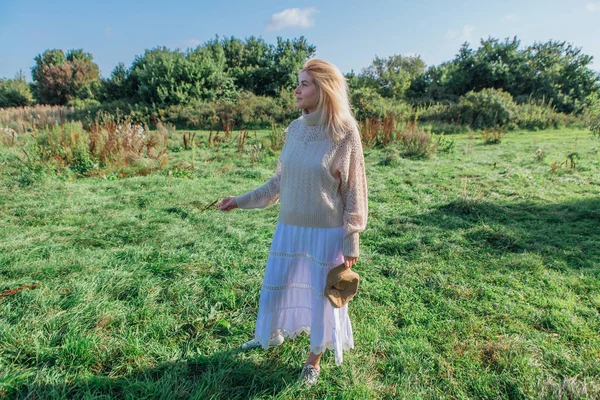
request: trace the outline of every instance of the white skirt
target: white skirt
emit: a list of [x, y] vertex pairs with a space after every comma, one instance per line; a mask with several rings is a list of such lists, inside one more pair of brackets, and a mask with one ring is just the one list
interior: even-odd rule
[[[270, 339], [278, 334], [291, 339], [302, 332], [307, 332], [310, 336], [310, 351], [318, 355], [326, 349], [334, 349], [334, 342], [336, 349], [336, 364], [341, 363], [342, 348], [344, 351], [354, 348], [352, 328], [348, 313], [348, 303], [337, 311], [334, 319], [334, 308], [323, 294], [327, 273], [334, 267], [343, 263], [342, 242], [344, 232], [343, 227], [327, 228], [317, 228], [297, 226], [278, 222], [271, 245], [260, 295], [259, 309], [256, 323], [255, 336], [264, 349], [268, 349]], [[338, 328], [335, 329], [335, 318], [338, 318]]]

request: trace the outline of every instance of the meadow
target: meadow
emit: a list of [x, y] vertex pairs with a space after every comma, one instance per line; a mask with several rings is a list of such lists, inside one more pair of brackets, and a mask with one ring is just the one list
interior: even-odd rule
[[217, 399], [268, 398], [286, 399], [429, 398], [591, 399], [600, 397], [600, 140], [584, 129], [507, 132], [499, 144], [489, 144], [476, 132], [447, 135], [454, 143], [428, 159], [406, 159], [397, 145], [364, 148], [369, 192], [368, 228], [361, 236], [361, 255], [354, 269], [362, 278], [359, 292], [349, 306], [356, 348], [344, 354], [344, 363], [336, 368], [331, 351], [325, 352], [319, 383], [307, 388], [296, 380], [308, 353], [309, 338], [304, 334], [273, 349], [241, 352], [238, 346], [252, 338], [261, 282], [280, 205], [261, 210], [219, 211], [214, 202], [262, 185], [273, 174], [278, 154], [260, 145], [268, 130], [251, 133], [241, 153], [234, 137], [208, 148], [208, 131], [195, 132], [199, 144], [191, 149], [169, 142], [169, 161], [135, 174], [116, 171], [83, 177], [74, 173], [37, 178], [35, 166], [14, 164], [19, 147], [0, 144], [0, 289], [0, 369], [0, 399], [111, 398]]

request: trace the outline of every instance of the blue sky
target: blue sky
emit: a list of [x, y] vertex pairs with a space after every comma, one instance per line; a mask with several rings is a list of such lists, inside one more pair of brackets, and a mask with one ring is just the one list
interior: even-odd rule
[[106, 78], [119, 61], [130, 67], [135, 56], [151, 48], [164, 45], [172, 49], [194, 47], [218, 35], [242, 38], [257, 36], [275, 44], [276, 37], [293, 38], [303, 35], [317, 47], [317, 56], [335, 63], [343, 72], [358, 71], [370, 64], [375, 56], [385, 57], [395, 54], [407, 55], [420, 54], [428, 65], [435, 65], [453, 58], [464, 40], [476, 48], [480, 38], [491, 36], [503, 39], [517, 35], [524, 46], [537, 41], [564, 40], [582, 48], [585, 53], [595, 56], [594, 69], [600, 70], [600, 1], [514, 0], [444, 1], [438, 0], [406, 1], [397, 0], [341, 1], [323, 1], [319, 2], [282, 0], [232, 1], [169, 1], [109, 0], [93, 2], [80, 1], [28, 1], [0, 0], [0, 77], [12, 77], [22, 68], [30, 80], [34, 56], [50, 48], [70, 49], [82, 48], [91, 54]]

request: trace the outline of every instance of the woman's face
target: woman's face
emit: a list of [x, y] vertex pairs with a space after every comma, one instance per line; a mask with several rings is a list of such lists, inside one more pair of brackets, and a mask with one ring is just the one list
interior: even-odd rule
[[305, 110], [309, 113], [316, 110], [319, 98], [318, 94], [318, 90], [310, 74], [304, 71], [300, 74], [299, 79], [299, 83], [297, 87], [294, 92], [296, 96], [296, 107]]

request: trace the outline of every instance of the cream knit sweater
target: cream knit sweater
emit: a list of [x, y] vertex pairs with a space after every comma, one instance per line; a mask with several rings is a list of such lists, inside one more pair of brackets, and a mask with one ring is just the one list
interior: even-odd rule
[[262, 186], [235, 198], [240, 209], [265, 208], [281, 199], [278, 221], [292, 225], [323, 228], [344, 227], [343, 252], [345, 256], [359, 257], [359, 233], [366, 228], [368, 209], [367, 186], [361, 141], [358, 131], [350, 131], [337, 143], [333, 142], [319, 123], [320, 113], [316, 111], [309, 114], [305, 113], [289, 125], [275, 174]]

